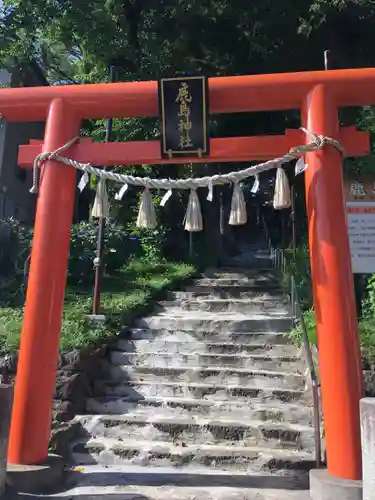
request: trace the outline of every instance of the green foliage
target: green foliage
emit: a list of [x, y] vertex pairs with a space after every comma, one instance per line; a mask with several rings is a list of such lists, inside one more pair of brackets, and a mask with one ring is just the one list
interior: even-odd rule
[[294, 256], [292, 249], [286, 249], [284, 252], [287, 258], [286, 276], [288, 280], [292, 274], [294, 277], [302, 307], [305, 310], [312, 307], [312, 294], [311, 273], [309, 255], [309, 249], [307, 243], [297, 247]]
[[[123, 267], [132, 256], [148, 259], [152, 262], [156, 262], [162, 259], [167, 232], [163, 227], [153, 230], [141, 230], [135, 227], [134, 220], [127, 231], [121, 226], [113, 222], [107, 222], [104, 237], [104, 253], [105, 273], [110, 275]], [[1, 234], [6, 235], [6, 241], [0, 245], [0, 281], [1, 299], [3, 304], [16, 301], [23, 301], [24, 295], [23, 282], [24, 274], [27, 270], [26, 262], [29, 256], [33, 231], [22, 226], [14, 219], [0, 220]], [[72, 226], [68, 270], [68, 279], [70, 284], [85, 284], [92, 283], [94, 274], [93, 261], [96, 255], [98, 232], [98, 222], [82, 222]]]
[[167, 229], [163, 227], [159, 227], [151, 230], [147, 229], [142, 229], [134, 227], [132, 233], [138, 240], [143, 252], [145, 259], [152, 262], [160, 260], [164, 254], [164, 247], [167, 235]]
[[[11, 66], [15, 63], [34, 60], [42, 67], [51, 81], [71, 81], [92, 82], [105, 81], [108, 65], [115, 64], [122, 67], [121, 80], [154, 78], [173, 73], [201, 72], [208, 75], [299, 70], [321, 68], [323, 50], [333, 44], [342, 49], [349, 59], [357, 55], [357, 65], [374, 62], [370, 41], [374, 25], [374, 11], [372, 0], [308, 0], [276, 2], [269, 0], [255, 0], [244, 7], [240, 0], [191, 1], [143, 0], [136, 1], [110, 0], [88, 0], [82, 3], [69, 0], [5, 0], [0, 19], [0, 60], [3, 65]], [[351, 37], [346, 38], [341, 35], [350, 30]]]
[[[372, 363], [375, 361], [375, 275], [373, 275], [369, 278], [367, 288], [368, 294], [363, 304], [363, 316], [359, 322], [359, 330], [362, 355], [365, 362]], [[317, 345], [316, 328], [316, 316], [313, 308], [312, 308], [304, 312], [304, 318], [307, 332], [310, 343]], [[287, 334], [291, 341], [297, 345], [301, 345], [303, 340], [302, 335], [302, 328], [300, 324], [295, 325], [297, 326]]]
[[32, 236], [32, 231], [24, 227], [16, 220], [12, 218], [0, 220], [0, 304], [6, 304], [11, 301], [17, 300], [23, 296], [23, 282]]
[[[72, 283], [92, 281], [93, 271], [93, 261], [96, 255], [98, 235], [98, 223], [81, 222], [72, 226], [69, 262], [69, 278]], [[104, 236], [104, 254], [105, 272], [110, 274], [122, 267], [131, 255], [141, 255], [141, 246], [136, 237], [123, 230], [123, 228], [111, 222], [106, 225]]]
[[25, 259], [25, 254], [29, 249], [32, 236], [32, 232], [23, 226], [14, 218], [9, 218], [7, 219], [0, 219], [0, 235], [1, 239], [0, 252], [0, 275], [11, 274], [23, 266]]
[[362, 305], [362, 317], [360, 323], [360, 334], [363, 357], [370, 362], [375, 362], [375, 275], [371, 275], [368, 280], [366, 289], [367, 293]]
[[[316, 326], [316, 319], [315, 312], [313, 308], [303, 312], [304, 322], [309, 342], [313, 345], [317, 345]], [[295, 345], [301, 346], [303, 342], [303, 330], [302, 325], [300, 321], [298, 321], [294, 328], [287, 334], [289, 338]]]
[[366, 290], [367, 288], [367, 295], [364, 301], [363, 300], [362, 313], [363, 317], [369, 320], [373, 319], [375, 322], [375, 275], [371, 275], [368, 280]]
[[[91, 313], [92, 303], [92, 288], [80, 286], [68, 287], [66, 295], [60, 344], [60, 348], [64, 350], [79, 348], [111, 338], [124, 326], [130, 324], [135, 317], [145, 311], [152, 301], [166, 288], [176, 284], [192, 275], [196, 271], [192, 265], [181, 263], [168, 263], [164, 261], [150, 261], [138, 258], [132, 259], [118, 272], [114, 275], [104, 277], [101, 301], [102, 311], [108, 318], [107, 323], [101, 327], [90, 327], [85, 320], [85, 315]], [[0, 354], [16, 350], [19, 346], [21, 325], [23, 316], [23, 307], [0, 308]]]

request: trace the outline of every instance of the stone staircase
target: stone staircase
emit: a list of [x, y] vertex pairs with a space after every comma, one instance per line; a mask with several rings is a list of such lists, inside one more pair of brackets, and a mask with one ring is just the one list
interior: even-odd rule
[[[87, 414], [76, 418], [82, 425], [82, 435], [71, 447], [73, 462], [84, 467], [84, 473], [74, 476], [72, 487], [75, 492], [97, 492], [100, 483], [101, 493], [122, 493], [124, 499], [233, 500], [280, 498], [284, 492], [286, 498], [301, 498], [308, 486], [308, 470], [313, 462], [314, 440], [311, 399], [298, 349], [288, 344], [284, 333], [292, 326], [288, 298], [281, 288], [274, 270], [244, 269], [233, 267], [208, 272], [185, 290], [171, 293], [168, 301], [160, 303], [154, 315], [138, 320], [134, 328], [124, 334], [110, 354], [111, 379], [101, 383], [103, 396], [88, 400], [86, 406]], [[268, 257], [263, 253], [260, 261], [264, 264]], [[251, 254], [254, 265], [254, 249], [248, 249]]]

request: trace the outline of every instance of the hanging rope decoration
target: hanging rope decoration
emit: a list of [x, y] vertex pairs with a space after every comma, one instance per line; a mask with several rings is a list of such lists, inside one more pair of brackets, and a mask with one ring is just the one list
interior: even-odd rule
[[305, 153], [319, 150], [328, 144], [334, 146], [344, 155], [344, 149], [338, 141], [322, 135], [318, 135], [304, 128], [300, 128], [309, 138], [310, 143], [292, 148], [288, 153], [281, 157], [238, 171], [207, 177], [180, 179], [154, 179], [138, 177], [113, 172], [94, 167], [90, 164], [84, 164], [61, 155], [64, 150], [68, 149], [80, 139], [75, 137], [66, 144], [55, 151], [42, 153], [35, 158], [33, 169], [33, 185], [30, 192], [37, 193], [39, 182], [38, 173], [42, 164], [48, 160], [53, 160], [75, 168], [83, 173], [78, 186], [81, 192], [89, 182], [89, 174], [98, 177], [97, 189], [92, 213], [92, 217], [109, 217], [109, 203], [106, 182], [111, 181], [123, 185], [115, 196], [115, 200], [121, 200], [130, 185], [144, 188], [141, 200], [137, 221], [137, 226], [141, 228], [155, 228], [157, 224], [155, 209], [152, 200], [151, 189], [167, 190], [159, 205], [164, 206], [172, 195], [173, 189], [191, 190], [184, 222], [185, 230], [192, 232], [200, 231], [204, 228], [199, 198], [197, 192], [197, 188], [208, 188], [207, 201], [213, 201], [215, 185], [233, 184], [233, 190], [229, 225], [244, 225], [247, 221], [246, 204], [240, 182], [254, 176], [254, 183], [250, 192], [255, 193], [259, 191], [259, 173], [277, 168], [273, 204], [274, 208], [278, 210], [290, 207], [291, 201], [290, 189], [287, 176], [281, 165], [298, 159], [295, 169], [296, 176], [307, 168], [303, 158]]

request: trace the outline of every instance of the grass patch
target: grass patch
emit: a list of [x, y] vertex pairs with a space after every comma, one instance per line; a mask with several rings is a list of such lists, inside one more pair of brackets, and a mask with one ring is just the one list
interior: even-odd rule
[[[85, 347], [111, 338], [121, 327], [127, 325], [136, 317], [148, 310], [154, 300], [168, 287], [175, 285], [194, 274], [195, 270], [194, 266], [185, 263], [149, 262], [142, 260], [131, 260], [124, 268], [113, 276], [103, 276], [101, 300], [101, 312], [107, 316], [107, 323], [101, 327], [89, 328], [84, 316], [91, 313], [93, 289], [87, 286], [68, 287], [66, 293], [60, 346], [61, 350], [68, 350]], [[19, 349], [20, 336], [23, 314], [23, 307], [7, 307], [0, 309], [0, 355]]]

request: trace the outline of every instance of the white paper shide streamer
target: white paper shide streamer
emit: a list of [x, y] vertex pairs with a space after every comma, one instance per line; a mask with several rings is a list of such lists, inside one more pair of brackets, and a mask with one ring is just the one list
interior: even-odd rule
[[247, 220], [247, 215], [246, 204], [243, 192], [241, 187], [239, 183], [235, 183], [233, 187], [233, 191], [231, 204], [231, 208], [229, 220], [229, 225], [241, 225], [246, 224]]
[[275, 188], [273, 202], [274, 209], [279, 210], [289, 208], [291, 205], [291, 196], [289, 182], [286, 173], [281, 167], [277, 168], [276, 177]]
[[193, 232], [198, 232], [203, 230], [203, 222], [201, 210], [200, 203], [196, 189], [191, 189], [185, 218], [185, 223], [184, 227], [186, 231]]
[[296, 176], [300, 174], [306, 170], [308, 166], [305, 162], [303, 157], [300, 157], [296, 163], [295, 168], [295, 174]]
[[148, 229], [152, 229], [157, 226], [157, 222], [156, 217], [155, 208], [153, 204], [152, 197], [150, 190], [146, 187], [142, 195], [137, 221], [137, 227], [142, 228]]
[[260, 188], [260, 184], [259, 175], [255, 175], [255, 179], [253, 185], [251, 189], [251, 193], [254, 194], [258, 193]]
[[106, 183], [104, 179], [100, 179], [97, 184], [97, 188], [94, 203], [91, 214], [93, 218], [98, 218], [102, 217], [109, 218], [109, 203], [108, 194], [106, 186]]

